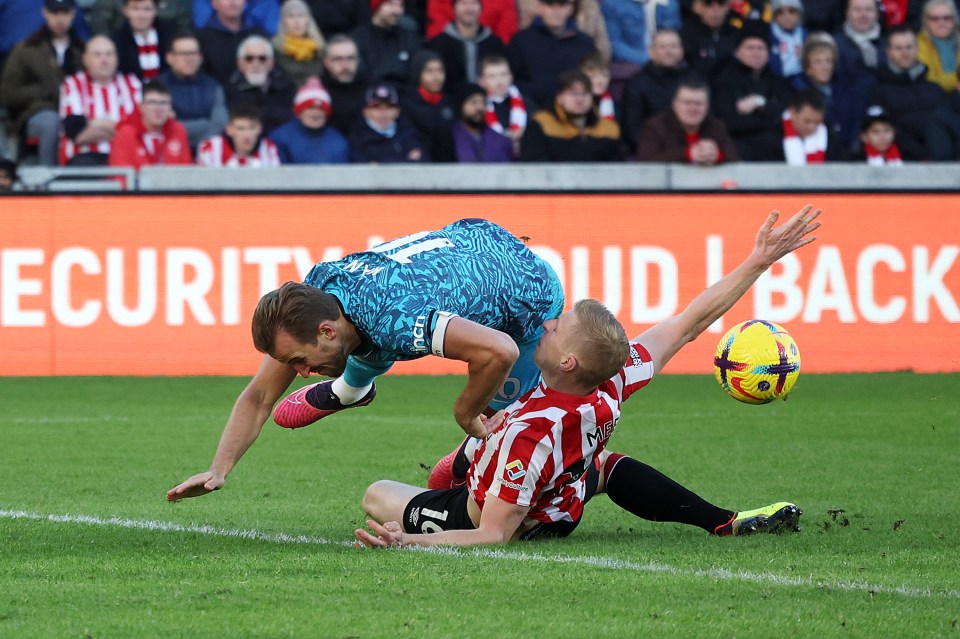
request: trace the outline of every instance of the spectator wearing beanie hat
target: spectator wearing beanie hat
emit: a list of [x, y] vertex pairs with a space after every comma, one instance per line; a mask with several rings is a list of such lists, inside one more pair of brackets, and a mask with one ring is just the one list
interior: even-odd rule
[[346, 163], [350, 161], [349, 146], [345, 137], [328, 123], [332, 111], [330, 95], [317, 78], [310, 77], [296, 94], [293, 108], [294, 118], [273, 131], [268, 137], [276, 144], [282, 164], [321, 164]]
[[420, 35], [403, 21], [404, 13], [404, 0], [369, 0], [372, 14], [370, 20], [356, 28], [351, 34], [358, 47], [362, 60], [362, 66], [373, 83], [388, 83], [401, 87], [407, 80], [412, 57], [421, 47]]
[[800, 0], [772, 0], [773, 17], [770, 27], [771, 42], [770, 65], [772, 71], [776, 74], [789, 80], [803, 73], [802, 60], [802, 49], [807, 36], [807, 31], [803, 25], [804, 8]]
[[492, 162], [510, 162], [513, 157], [513, 142], [510, 138], [490, 128], [486, 122], [486, 90], [475, 84], [466, 84], [459, 92], [455, 101], [457, 119], [452, 128], [452, 133], [457, 161], [463, 163]]
[[731, 0], [692, 0], [690, 11], [684, 18], [680, 33], [686, 64], [701, 77], [710, 80], [730, 59], [736, 46], [736, 40], [740, 31], [732, 22]]
[[734, 57], [722, 68], [714, 79], [713, 86], [715, 112], [724, 122], [744, 161], [782, 161], [782, 116], [792, 92], [785, 80], [772, 72], [769, 65], [769, 25], [758, 21], [746, 22], [738, 34]]

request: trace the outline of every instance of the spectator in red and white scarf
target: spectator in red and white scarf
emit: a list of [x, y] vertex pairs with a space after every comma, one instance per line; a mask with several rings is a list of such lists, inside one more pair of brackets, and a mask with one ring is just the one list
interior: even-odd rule
[[263, 129], [259, 109], [251, 103], [242, 102], [230, 108], [230, 118], [223, 134], [212, 137], [200, 144], [197, 154], [197, 164], [209, 167], [248, 167], [255, 168], [279, 166], [281, 164], [277, 147], [272, 141], [262, 136]]
[[902, 166], [903, 162], [900, 151], [895, 141], [895, 129], [886, 112], [880, 107], [872, 106], [868, 110], [863, 120], [860, 137], [862, 144], [862, 153], [855, 159], [863, 161], [872, 166]]
[[170, 45], [172, 29], [168, 24], [157, 19], [158, 7], [158, 0], [124, 0], [122, 11], [125, 19], [123, 26], [111, 36], [117, 48], [120, 72], [135, 74], [141, 81], [146, 82], [156, 78], [162, 70], [168, 67], [163, 55]]
[[509, 63], [506, 57], [496, 55], [483, 58], [480, 63], [478, 83], [487, 93], [485, 123], [492, 129], [511, 138], [514, 144], [514, 156], [518, 158], [520, 140], [527, 125], [527, 105], [519, 90], [514, 83]]
[[783, 131], [783, 155], [787, 164], [793, 166], [804, 166], [810, 164], [821, 164], [827, 161], [835, 161], [843, 159], [842, 146], [836, 142], [824, 122], [826, 104], [822, 94], [817, 89], [804, 89], [796, 93], [791, 100], [787, 109], [782, 115]]
[[591, 89], [599, 116], [602, 118], [618, 122], [613, 97], [610, 90], [611, 74], [610, 65], [599, 52], [594, 51], [584, 56], [580, 63], [580, 70], [587, 75], [591, 82]]

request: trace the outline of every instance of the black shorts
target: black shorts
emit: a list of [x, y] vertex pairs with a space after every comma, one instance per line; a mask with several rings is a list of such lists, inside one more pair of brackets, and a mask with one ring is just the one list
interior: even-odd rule
[[[470, 494], [465, 486], [453, 489], [426, 491], [413, 498], [404, 509], [403, 524], [405, 532], [426, 534], [450, 530], [471, 530], [476, 528], [469, 517], [467, 510], [467, 502]], [[565, 537], [572, 533], [579, 523], [579, 519], [573, 522], [540, 522], [521, 536], [520, 540], [528, 540]], [[587, 469], [585, 503], [595, 495], [598, 484], [599, 472], [595, 463]]]
[[414, 497], [404, 509], [403, 521], [404, 531], [413, 534], [427, 534], [451, 530], [471, 530], [476, 528], [468, 515], [467, 508], [469, 493], [465, 485], [454, 489], [434, 490], [426, 491]]
[[[580, 523], [582, 516], [581, 512], [581, 517], [575, 521], [540, 522], [520, 536], [521, 540], [527, 541], [539, 539], [560, 538], [570, 535]], [[584, 505], [594, 496], [598, 487], [599, 471], [596, 463], [592, 463], [587, 470]]]

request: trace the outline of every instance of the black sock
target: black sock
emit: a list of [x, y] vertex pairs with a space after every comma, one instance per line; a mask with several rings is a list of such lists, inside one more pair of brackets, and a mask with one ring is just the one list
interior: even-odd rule
[[455, 478], [459, 480], [464, 480], [467, 474], [470, 465], [470, 461], [465, 454], [465, 449], [470, 438], [466, 438], [458, 450], [452, 465], [452, 472]]
[[612, 455], [607, 463], [616, 462], [607, 474], [605, 491], [615, 504], [641, 518], [653, 521], [676, 522], [697, 526], [712, 533], [717, 527], [726, 523], [736, 514], [732, 511], [722, 509], [710, 503], [650, 466], [626, 456], [615, 459]]
[[343, 407], [338, 397], [332, 391], [332, 383], [321, 383], [307, 391], [305, 398], [308, 404], [320, 410], [336, 410]]

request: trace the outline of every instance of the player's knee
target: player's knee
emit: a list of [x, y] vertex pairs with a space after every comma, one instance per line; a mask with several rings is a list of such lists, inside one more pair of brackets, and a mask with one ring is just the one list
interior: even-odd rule
[[382, 522], [388, 489], [390, 482], [384, 480], [380, 480], [370, 485], [366, 490], [362, 499], [362, 509], [371, 517]]

